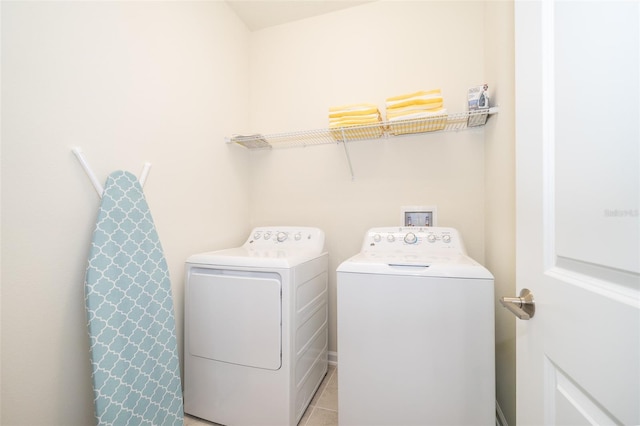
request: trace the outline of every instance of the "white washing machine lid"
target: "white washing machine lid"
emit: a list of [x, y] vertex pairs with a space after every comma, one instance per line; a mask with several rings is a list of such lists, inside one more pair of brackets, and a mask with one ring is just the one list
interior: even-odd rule
[[456, 229], [447, 227], [381, 227], [370, 229], [365, 235], [360, 253], [343, 262], [337, 269], [337, 273], [349, 273], [399, 275], [452, 278], [485, 279], [493, 279], [491, 273], [485, 268], [467, 255], [462, 239]]
[[370, 252], [360, 253], [343, 262], [337, 269], [337, 273], [352, 273], [409, 276], [474, 279], [484, 279], [493, 280], [493, 276], [487, 269], [471, 258], [463, 254], [443, 251], [442, 253], [433, 252], [428, 254], [410, 253], [397, 251], [384, 253], [378, 252]]
[[248, 249], [244, 247], [234, 248], [197, 254], [191, 256], [187, 259], [187, 263], [194, 264], [242, 267], [277, 268], [289, 269], [305, 262], [312, 260], [325, 254], [312, 251], [302, 250], [262, 249]]

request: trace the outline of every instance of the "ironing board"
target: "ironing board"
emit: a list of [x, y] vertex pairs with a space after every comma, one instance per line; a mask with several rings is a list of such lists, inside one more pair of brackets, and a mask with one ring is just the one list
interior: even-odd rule
[[172, 295], [167, 265], [153, 221], [141, 187], [136, 177], [129, 172], [115, 171], [108, 177], [105, 187], [92, 240], [85, 282], [85, 295], [91, 350], [92, 376], [96, 417], [99, 425], [183, 425], [183, 406]]

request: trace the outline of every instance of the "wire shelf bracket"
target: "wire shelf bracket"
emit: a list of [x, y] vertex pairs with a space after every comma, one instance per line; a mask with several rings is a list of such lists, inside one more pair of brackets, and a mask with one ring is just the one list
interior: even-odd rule
[[341, 129], [343, 140], [342, 144], [344, 149], [346, 158], [351, 176], [352, 181], [356, 179], [355, 178], [353, 168], [348, 150], [346, 142], [343, 141], [347, 140], [345, 138], [345, 129], [343, 128]]

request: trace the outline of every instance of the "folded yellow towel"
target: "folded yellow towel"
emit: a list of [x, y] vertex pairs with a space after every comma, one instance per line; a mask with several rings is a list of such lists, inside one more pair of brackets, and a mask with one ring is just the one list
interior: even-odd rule
[[420, 91], [413, 93], [401, 95], [390, 97], [386, 99], [387, 102], [391, 102], [402, 101], [413, 98], [426, 98], [436, 96], [441, 96], [441, 89], [435, 89], [428, 91]]
[[442, 101], [442, 97], [440, 89], [434, 89], [436, 90], [418, 92], [410, 94], [391, 97], [386, 99], [386, 107], [388, 108], [399, 107], [416, 103], [427, 103], [434, 100], [438, 100]]
[[356, 119], [377, 118], [380, 114], [381, 113], [377, 110], [374, 111], [366, 114], [362, 113], [363, 114], [346, 114], [346, 113], [342, 115], [333, 117], [330, 116], [329, 119], [331, 121], [338, 121], [344, 119], [348, 119], [352, 118]]
[[347, 116], [336, 118], [329, 118], [329, 124], [333, 126], [343, 126], [374, 123], [382, 120], [380, 113], [371, 114], [354, 116]]
[[443, 97], [435, 97], [430, 99], [411, 99], [396, 103], [392, 105], [387, 105], [387, 111], [399, 108], [410, 106], [419, 106], [428, 109], [437, 108], [443, 105]]
[[331, 123], [329, 124], [329, 128], [333, 129], [334, 128], [346, 127], [361, 126], [376, 125], [382, 121], [376, 120], [371, 120], [367, 121], [345, 121], [338, 123]]
[[381, 123], [382, 119], [379, 109], [375, 104], [364, 103], [331, 107], [329, 109], [329, 128], [333, 137], [337, 141], [376, 138], [380, 137], [383, 131]]
[[339, 118], [347, 116], [359, 116], [364, 115], [375, 114], [379, 113], [378, 107], [371, 107], [366, 109], [354, 110], [348, 111], [344, 110], [333, 112], [330, 111], [329, 116], [330, 119], [335, 118]]
[[382, 122], [379, 120], [371, 120], [369, 121], [346, 121], [338, 123], [333, 123], [329, 124], [329, 128], [332, 129], [336, 129], [344, 127], [350, 127], [369, 126], [373, 126], [378, 125]]
[[332, 107], [329, 108], [329, 128], [332, 135], [336, 141], [377, 138], [381, 136], [383, 131], [382, 121], [382, 117], [377, 105], [369, 103], [358, 103]]
[[444, 101], [440, 89], [433, 89], [435, 90], [422, 91], [396, 96], [390, 97], [386, 99], [386, 115], [389, 131], [394, 135], [417, 133], [441, 130], [446, 126], [447, 120], [447, 111], [444, 107]]
[[329, 123], [332, 125], [341, 125], [345, 126], [350, 125], [367, 124], [381, 121], [381, 115], [378, 107], [374, 104], [354, 104], [337, 107], [329, 107]]
[[387, 108], [386, 112], [387, 114], [387, 119], [395, 116], [427, 111], [436, 111], [444, 106], [443, 102], [435, 102], [424, 105], [410, 105], [402, 107], [396, 108]]

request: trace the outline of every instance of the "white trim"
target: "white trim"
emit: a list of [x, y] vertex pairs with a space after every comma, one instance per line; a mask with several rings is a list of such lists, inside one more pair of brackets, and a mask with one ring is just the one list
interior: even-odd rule
[[338, 366], [338, 357], [337, 352], [333, 351], [328, 351], [328, 363], [329, 365]]
[[555, 234], [555, 66], [554, 59], [555, 51], [554, 47], [555, 37], [554, 23], [555, 19], [555, 3], [551, 0], [543, 0], [541, 9], [542, 17], [541, 45], [542, 49], [542, 117], [543, 181], [543, 207], [544, 253], [543, 258], [545, 271], [555, 266], [556, 259]]

